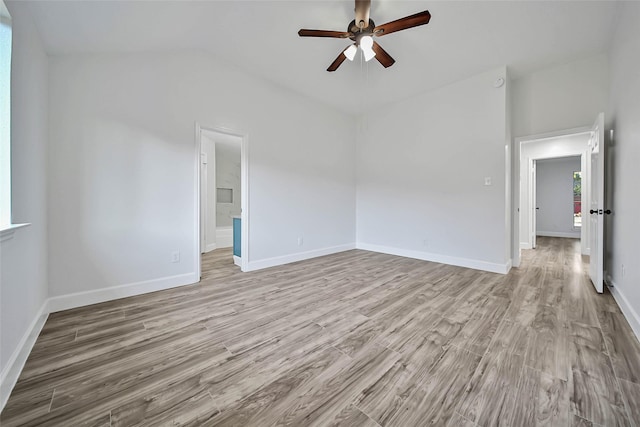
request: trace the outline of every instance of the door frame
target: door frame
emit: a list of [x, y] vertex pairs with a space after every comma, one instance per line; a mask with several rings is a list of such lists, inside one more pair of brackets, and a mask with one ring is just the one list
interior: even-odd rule
[[248, 271], [249, 259], [250, 255], [249, 240], [250, 207], [249, 204], [249, 138], [247, 133], [241, 130], [229, 128], [223, 126], [203, 125], [196, 121], [194, 127], [195, 151], [194, 149], [195, 172], [194, 186], [195, 202], [194, 212], [195, 216], [194, 238], [196, 259], [195, 266], [197, 277], [201, 278], [201, 174], [201, 154], [202, 150], [201, 139], [201, 134], [203, 130], [234, 136], [241, 139], [241, 245], [242, 249], [241, 264], [241, 271]]
[[529, 177], [529, 224], [528, 229], [530, 236], [531, 246], [532, 250], [536, 248], [537, 228], [537, 209], [538, 211], [537, 202], [537, 159], [531, 158], [530, 161], [529, 168], [530, 172]]
[[[201, 185], [200, 192], [200, 203], [201, 207], [200, 214], [201, 214], [200, 221], [201, 255], [211, 250], [217, 249], [217, 237], [215, 231], [216, 227], [214, 225], [214, 241], [213, 248], [209, 250], [209, 245], [207, 245], [207, 234], [208, 228], [207, 221], [209, 213], [209, 190], [208, 188], [209, 174], [213, 174], [214, 189], [216, 188], [215, 181], [216, 176], [215, 163], [215, 153], [212, 159], [206, 154], [208, 153], [201, 152], [201, 161], [200, 166], [201, 170], [200, 181]], [[213, 223], [216, 224], [216, 218], [213, 214]], [[201, 136], [201, 151], [202, 149], [202, 134]], [[206, 164], [206, 168], [202, 169], [204, 164]], [[214, 191], [214, 199], [216, 193]]]
[[[551, 139], [591, 133], [592, 126], [585, 126], [550, 132], [517, 137], [513, 139], [512, 176], [512, 200], [514, 200], [512, 214], [512, 240], [511, 244], [512, 254], [512, 265], [517, 268], [520, 264], [520, 253], [521, 249], [520, 238], [520, 212], [522, 204], [521, 195], [521, 188], [522, 174], [531, 175], [530, 166], [531, 163], [522, 158], [522, 147], [526, 144], [533, 144]], [[583, 178], [588, 171], [585, 171], [585, 165], [588, 148], [585, 151], [579, 152], [555, 155], [540, 158], [549, 158], [573, 156], [581, 156], [581, 163], [583, 170]], [[582, 235], [581, 241], [588, 242], [588, 236]], [[582, 206], [584, 219], [585, 202], [583, 201]], [[583, 188], [583, 198], [585, 193]]]
[[[602, 294], [604, 286], [604, 218], [606, 206], [605, 203], [605, 186], [606, 148], [604, 122], [604, 113], [599, 113], [591, 130], [591, 137], [589, 143], [589, 152], [588, 162], [590, 166], [589, 176], [590, 180], [589, 195], [589, 209], [596, 212], [588, 216], [591, 248], [589, 267], [589, 277], [597, 292]], [[594, 164], [594, 148], [597, 148], [597, 160]]]

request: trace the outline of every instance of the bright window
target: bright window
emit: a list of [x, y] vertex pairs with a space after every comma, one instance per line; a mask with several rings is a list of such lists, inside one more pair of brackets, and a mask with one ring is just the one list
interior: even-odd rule
[[580, 228], [582, 224], [581, 205], [581, 171], [574, 171], [573, 174], [573, 224], [574, 228]]
[[0, 229], [5, 228], [11, 224], [11, 156], [10, 123], [11, 119], [10, 110], [10, 89], [11, 59], [12, 33], [10, 16], [4, 2], [0, 0]]

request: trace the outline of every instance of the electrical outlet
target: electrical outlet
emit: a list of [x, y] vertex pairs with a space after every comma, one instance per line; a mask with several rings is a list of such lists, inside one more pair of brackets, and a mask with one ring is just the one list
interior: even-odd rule
[[302, 246], [303, 244], [303, 238], [304, 237], [300, 236], [297, 238], [297, 242], [298, 246]]
[[171, 261], [172, 263], [176, 263], [180, 262], [180, 253], [179, 251], [175, 251], [171, 253]]

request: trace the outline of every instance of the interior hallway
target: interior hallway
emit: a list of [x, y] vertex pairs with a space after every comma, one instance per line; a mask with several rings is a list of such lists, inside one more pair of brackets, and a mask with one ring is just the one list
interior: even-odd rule
[[1, 425], [89, 425], [118, 426], [171, 424], [255, 426], [294, 425], [410, 426], [427, 424], [456, 426], [493, 425], [640, 425], [640, 346], [610, 294], [597, 295], [590, 283], [575, 239], [539, 238], [537, 250], [523, 251], [522, 267], [503, 275], [356, 250], [251, 273], [240, 273], [226, 248], [203, 256], [203, 281], [199, 284], [51, 314], [1, 417]]

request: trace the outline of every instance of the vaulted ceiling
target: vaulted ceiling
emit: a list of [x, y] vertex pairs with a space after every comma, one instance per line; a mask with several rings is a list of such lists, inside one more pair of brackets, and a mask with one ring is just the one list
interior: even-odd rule
[[332, 29], [344, 31], [353, 17], [353, 1], [162, 1], [32, 1], [29, 5], [49, 54], [161, 51], [196, 49], [208, 51], [220, 60], [242, 68], [277, 84], [348, 112], [362, 111], [410, 96], [414, 92], [432, 89], [505, 64], [516, 77], [548, 66], [607, 51], [615, 23], [617, 1], [420, 1], [372, 0], [371, 19], [380, 24], [427, 9], [433, 14], [430, 24], [381, 37], [377, 40], [398, 62], [386, 70], [374, 60], [368, 63], [360, 61], [346, 62], [334, 73], [325, 72], [326, 68], [347, 44], [347, 40], [333, 39], [299, 38], [296, 31], [301, 28]]

